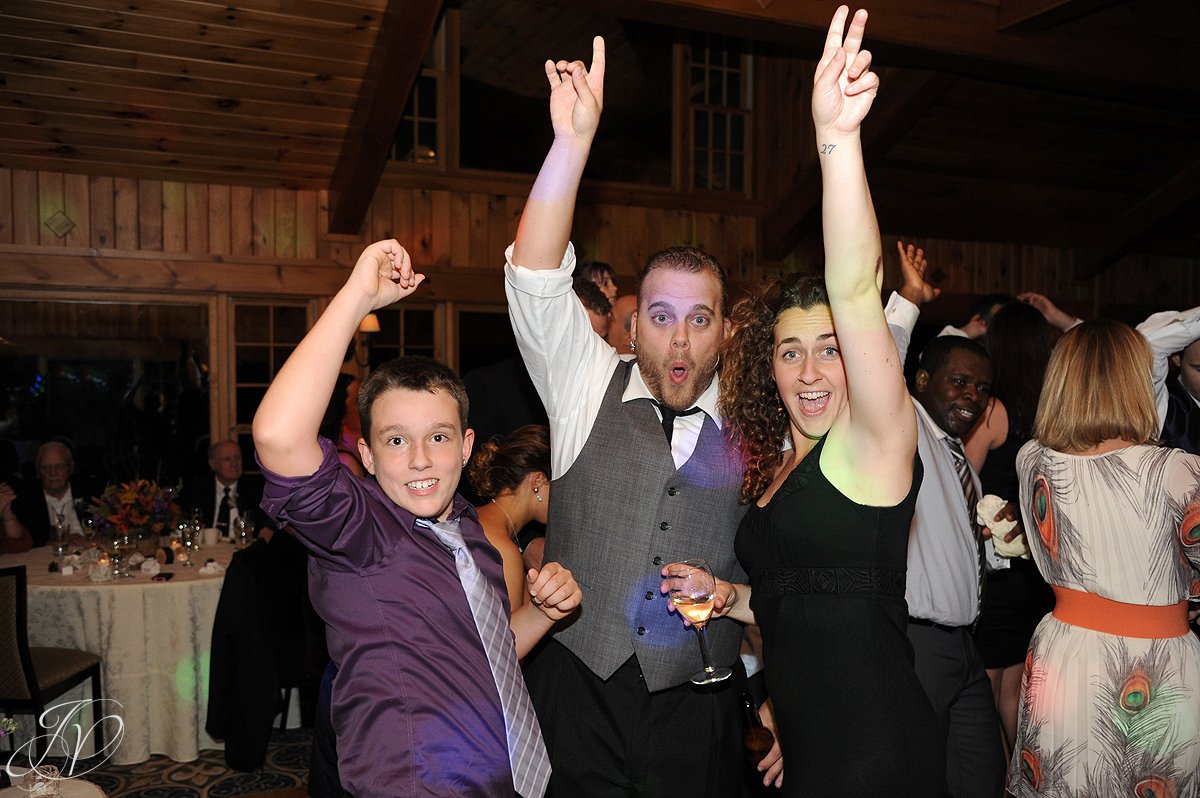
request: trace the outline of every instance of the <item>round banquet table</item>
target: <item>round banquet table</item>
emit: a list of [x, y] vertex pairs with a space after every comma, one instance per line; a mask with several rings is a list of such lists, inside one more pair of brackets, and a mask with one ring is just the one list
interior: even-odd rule
[[[38, 547], [22, 554], [0, 556], [0, 567], [26, 565], [28, 600], [28, 633], [30, 645], [81, 649], [102, 655], [102, 689], [106, 697], [120, 704], [104, 704], [105, 716], [118, 715], [105, 721], [105, 740], [110, 752], [115, 735], [124, 734], [110, 760], [117, 765], [140, 763], [159, 753], [181, 762], [196, 760], [201, 749], [223, 747], [205, 733], [211, 635], [224, 572], [207, 575], [200, 568], [210, 557], [225, 568], [236, 550], [230, 543], [218, 543], [193, 554], [194, 567], [162, 566], [162, 573], [175, 573], [170, 581], [156, 582], [140, 571], [132, 578], [99, 583], [90, 581], [84, 569], [69, 575], [48, 571], [54, 554], [51, 547]], [[89, 681], [50, 703], [91, 699]], [[37, 723], [32, 716], [18, 716], [20, 740], [28, 740]], [[93, 736], [84, 739], [81, 757], [93, 754]]]

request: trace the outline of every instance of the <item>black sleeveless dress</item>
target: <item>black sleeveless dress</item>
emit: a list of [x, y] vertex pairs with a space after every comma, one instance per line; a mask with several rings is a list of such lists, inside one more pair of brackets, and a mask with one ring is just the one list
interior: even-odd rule
[[794, 470], [765, 507], [751, 506], [736, 535], [736, 552], [752, 583], [751, 605], [763, 635], [766, 680], [775, 711], [785, 763], [783, 796], [839, 795], [856, 796], [937, 796], [945, 793], [945, 743], [929, 701], [913, 669], [913, 653], [906, 634], [908, 611], [904, 596], [908, 534], [923, 470], [915, 458], [912, 490], [898, 506], [874, 507], [856, 504], [831, 485], [818, 467], [824, 438]]

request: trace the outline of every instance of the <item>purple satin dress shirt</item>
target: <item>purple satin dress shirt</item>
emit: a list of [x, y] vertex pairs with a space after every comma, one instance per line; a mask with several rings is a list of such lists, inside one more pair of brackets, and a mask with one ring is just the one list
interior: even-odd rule
[[[309, 590], [313, 605], [326, 623], [329, 652], [339, 670], [333, 686], [332, 717], [338, 744], [340, 778], [345, 788], [359, 798], [395, 796], [513, 796], [503, 714], [493, 677], [450, 552], [408, 512], [391, 501], [373, 479], [357, 478], [341, 467], [333, 443], [320, 439], [324, 459], [314, 475], [296, 478], [283, 477], [262, 469], [267, 482], [261, 507], [272, 516], [289, 523], [314, 556], [310, 561]], [[456, 495], [450, 518], [461, 518], [461, 530], [478, 567], [498, 591], [509, 612], [500, 556], [487, 540], [471, 505]]]

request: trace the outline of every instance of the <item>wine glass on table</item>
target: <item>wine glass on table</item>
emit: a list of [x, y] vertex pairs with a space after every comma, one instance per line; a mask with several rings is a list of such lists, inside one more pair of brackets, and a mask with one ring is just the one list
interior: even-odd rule
[[54, 528], [54, 546], [55, 556], [61, 560], [65, 556], [68, 547], [67, 532], [67, 528], [64, 511], [56, 511], [55, 516], [56, 520]]
[[183, 567], [192, 567], [193, 565], [191, 554], [196, 543], [199, 532], [199, 520], [194, 521], [185, 521], [179, 524], [180, 536], [180, 542], [183, 547], [183, 550], [177, 560], [177, 564]]
[[133, 534], [125, 533], [118, 533], [115, 543], [115, 550], [122, 567], [119, 575], [114, 568], [114, 577], [129, 578], [133, 578], [134, 576], [130, 569], [130, 560], [137, 549], [136, 538]]
[[702, 559], [690, 559], [672, 565], [667, 574], [667, 579], [670, 585], [669, 597], [676, 608], [691, 624], [697, 635], [704, 667], [702, 671], [692, 675], [691, 680], [693, 684], [702, 685], [722, 681], [730, 677], [732, 672], [729, 668], [712, 664], [705, 635], [705, 628], [713, 610], [716, 587], [716, 581], [707, 562]]

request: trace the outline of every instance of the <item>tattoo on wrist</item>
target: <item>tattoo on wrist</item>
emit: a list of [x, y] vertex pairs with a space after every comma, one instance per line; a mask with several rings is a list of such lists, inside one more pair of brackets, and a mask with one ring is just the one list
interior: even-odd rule
[[819, 144], [819, 154], [831, 154], [837, 146], [836, 144]]

